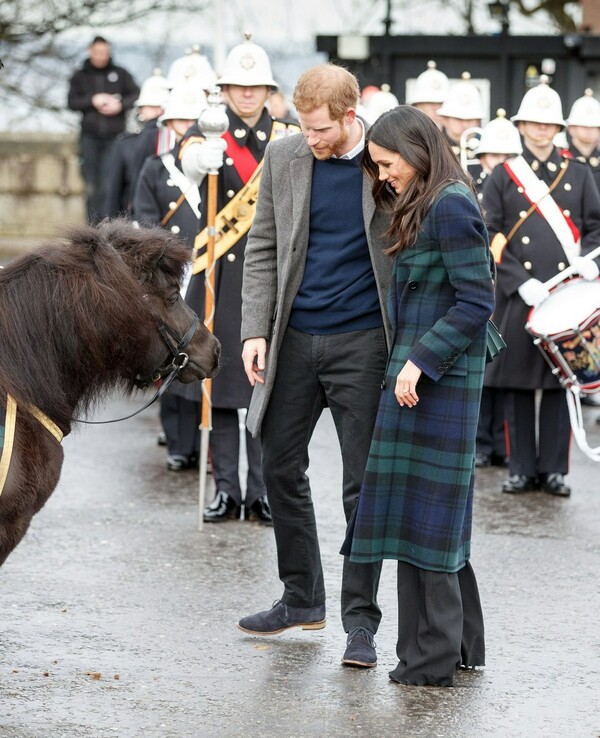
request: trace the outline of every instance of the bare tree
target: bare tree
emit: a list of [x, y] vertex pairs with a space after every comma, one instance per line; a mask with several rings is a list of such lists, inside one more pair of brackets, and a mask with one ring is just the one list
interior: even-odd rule
[[[3, 107], [9, 111], [17, 111], [24, 118], [39, 110], [59, 114], [64, 113], [66, 84], [81, 53], [81, 43], [73, 44], [74, 31], [81, 29], [91, 39], [94, 33], [91, 29], [101, 28], [103, 34], [156, 15], [183, 11], [179, 0], [67, 0], [2, 0], [0, 4], [0, 56], [4, 63], [2, 82], [4, 90]], [[206, 10], [210, 0], [187, 0], [184, 12], [197, 15]], [[153, 48], [149, 43], [148, 50], [152, 54]], [[159, 42], [154, 44], [154, 51], [159, 46]]]

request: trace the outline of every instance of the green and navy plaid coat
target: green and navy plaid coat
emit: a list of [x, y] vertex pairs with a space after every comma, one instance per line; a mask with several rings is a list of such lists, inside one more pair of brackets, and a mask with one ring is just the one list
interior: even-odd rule
[[[397, 253], [388, 303], [394, 338], [358, 507], [342, 550], [353, 562], [371, 562], [387, 558], [405, 561], [424, 569], [452, 573], [462, 568], [470, 555], [475, 439], [485, 364], [487, 321], [493, 311], [494, 301], [487, 231], [475, 198], [461, 182], [447, 186], [434, 201], [414, 246]], [[424, 372], [417, 383], [418, 404], [413, 408], [400, 407], [394, 395], [396, 378], [408, 358]]]

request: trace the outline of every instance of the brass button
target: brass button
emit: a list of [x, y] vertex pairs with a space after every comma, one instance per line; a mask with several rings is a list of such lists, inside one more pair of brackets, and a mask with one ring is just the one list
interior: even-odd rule
[[527, 214], [527, 212], [525, 211], [520, 211], [519, 213], [519, 217], [521, 218], [525, 218]]
[[570, 214], [570, 210], [566, 209], [563, 212], [565, 217], [570, 217], [571, 213]]
[[524, 188], [521, 186], [520, 185], [517, 189], [518, 192], [522, 194], [524, 192]]
[[521, 238], [523, 244], [528, 245], [530, 242], [530, 237], [526, 236], [525, 236]]
[[558, 265], [558, 270], [561, 271], [565, 269], [566, 265], [564, 262], [559, 262]]
[[547, 165], [548, 170], [551, 172], [556, 172], [557, 170], [557, 166], [556, 164], [552, 162], [548, 162]]
[[172, 210], [176, 208], [177, 206], [177, 202], [173, 201], [169, 203], [169, 209]]
[[225, 162], [228, 166], [232, 166], [233, 164], [233, 160], [231, 157], [227, 157], [225, 161]]
[[526, 270], [531, 270], [532, 268], [532, 263], [529, 261], [525, 261], [523, 265]]
[[564, 187], [565, 191], [571, 191], [572, 187], [570, 183], [565, 183]]
[[230, 189], [229, 189], [226, 194], [227, 194], [227, 197], [230, 198], [234, 197], [235, 193], [234, 190]]
[[236, 259], [236, 255], [232, 253], [229, 253], [227, 256], [227, 260], [230, 262], [234, 262]]
[[179, 234], [180, 232], [180, 227], [176, 225], [173, 225], [170, 230], [174, 234]]

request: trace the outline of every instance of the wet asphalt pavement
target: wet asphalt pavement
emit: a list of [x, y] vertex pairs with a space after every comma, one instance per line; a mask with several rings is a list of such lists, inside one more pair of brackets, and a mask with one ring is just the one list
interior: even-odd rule
[[[388, 671], [395, 667], [395, 565], [385, 563], [380, 594], [384, 617], [377, 637], [379, 664], [374, 670], [354, 670], [339, 665], [346, 641], [339, 619], [340, 545], [344, 532], [340, 497], [341, 466], [331, 418], [326, 413], [317, 427], [311, 449], [311, 478], [319, 525], [328, 596], [328, 625], [323, 631], [293, 631], [265, 640], [246, 636], [234, 626], [239, 616], [269, 607], [280, 595], [272, 528], [237, 520], [198, 531], [198, 472], [166, 472], [164, 449], [156, 446], [157, 412], [153, 407], [134, 419], [114, 425], [79, 428], [64, 441], [66, 457], [60, 485], [0, 572], [0, 738], [168, 738], [233, 736], [291, 738], [365, 736], [450, 737], [511, 736], [600, 736], [600, 468], [573, 448], [570, 500], [533, 492], [516, 498], [499, 492], [506, 471], [496, 468], [478, 471], [472, 563], [478, 576], [487, 629], [487, 667], [473, 672], [458, 672], [455, 689], [403, 687], [388, 681]], [[599, 408], [585, 408], [590, 446], [600, 445]], [[134, 401], [112, 400], [101, 411], [103, 418], [133, 410]]]

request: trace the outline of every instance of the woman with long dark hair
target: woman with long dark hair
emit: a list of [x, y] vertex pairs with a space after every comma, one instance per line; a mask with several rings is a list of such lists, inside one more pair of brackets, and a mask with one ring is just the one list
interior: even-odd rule
[[394, 272], [388, 306], [395, 334], [358, 508], [342, 551], [354, 562], [371, 562], [386, 559], [398, 559], [398, 665], [389, 678], [402, 684], [452, 686], [456, 669], [484, 664], [484, 627], [476, 579], [469, 562], [476, 430], [485, 363], [487, 321], [493, 311], [494, 299], [487, 232], [473, 188], [440, 131], [430, 119], [413, 107], [401, 105], [380, 117], [368, 132], [368, 145], [363, 166], [372, 178], [375, 204], [390, 215], [388, 253], [394, 257]]

